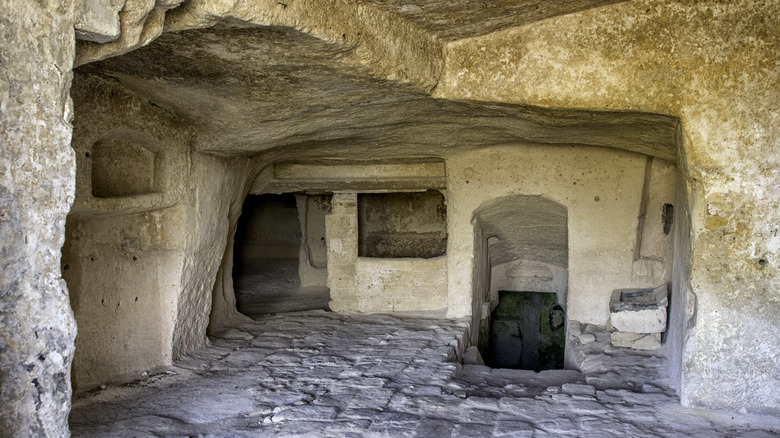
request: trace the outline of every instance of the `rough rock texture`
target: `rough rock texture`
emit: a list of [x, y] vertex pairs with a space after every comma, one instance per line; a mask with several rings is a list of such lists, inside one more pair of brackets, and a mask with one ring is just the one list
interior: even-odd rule
[[182, 288], [179, 297], [176, 323], [173, 342], [173, 358], [178, 357], [206, 344], [207, 328], [216, 329], [231, 326], [244, 320], [235, 307], [235, 296], [232, 292], [232, 258], [224, 256], [228, 243], [228, 237], [232, 240], [241, 210], [251, 179], [256, 169], [252, 162], [213, 156], [205, 154], [193, 154], [191, 188], [194, 193], [194, 201], [189, 207], [188, 221], [182, 226], [189, 230], [182, 276]]
[[254, 156], [259, 152], [277, 149], [298, 161], [333, 157], [372, 161], [440, 156], [450, 150], [526, 141], [562, 145], [580, 144], [625, 149], [674, 160], [677, 146], [677, 119], [658, 115], [624, 112], [618, 113], [543, 109], [479, 102], [459, 102], [435, 99], [408, 85], [375, 78], [367, 67], [349, 63], [355, 49], [338, 43], [328, 43], [301, 32], [279, 27], [217, 28], [167, 33], [148, 46], [123, 56], [82, 66], [83, 71], [110, 77], [157, 105], [190, 122], [199, 131], [195, 150], [222, 154]]
[[76, 330], [65, 283], [60, 275], [60, 251], [65, 235], [65, 217], [74, 197], [75, 161], [70, 146], [72, 108], [68, 92], [70, 87], [73, 52], [73, 9], [69, 2], [3, 1], [0, 5], [0, 168], [0, 434], [9, 437], [57, 437], [69, 435], [66, 421], [70, 405], [71, 392], [69, 376]]
[[[77, 24], [77, 35], [80, 40], [75, 61], [75, 67], [88, 62], [125, 53], [147, 44], [159, 36], [163, 31], [166, 11], [180, 5], [183, 0], [85, 0], [81, 18], [87, 22], [102, 25], [98, 28], [91, 28], [87, 25]], [[119, 22], [118, 30], [114, 14], [117, 7], [122, 7], [118, 12]]]
[[780, 432], [780, 419], [712, 412], [683, 407], [667, 384], [664, 373], [666, 362], [659, 352], [641, 352], [609, 346], [609, 334], [599, 327], [582, 327], [596, 341], [581, 346], [571, 337], [573, 359], [581, 370], [549, 370], [540, 372], [489, 368], [482, 365], [456, 363], [468, 329], [464, 321], [395, 318], [391, 316], [304, 312], [294, 314], [266, 316], [225, 334], [209, 347], [165, 369], [97, 390], [74, 400], [73, 425], [74, 437], [204, 436], [249, 438], [272, 436], [317, 437], [549, 437], [572, 436], [689, 437], [772, 436]]
[[[73, 86], [76, 112], [73, 146], [78, 156], [76, 200], [68, 220], [68, 237], [65, 241], [63, 267], [71, 293], [71, 303], [81, 328], [74, 365], [73, 380], [79, 389], [87, 389], [117, 375], [138, 372], [171, 362], [176, 357], [206, 344], [206, 329], [218, 330], [244, 319], [236, 311], [232, 282], [232, 248], [232, 238], [246, 191], [256, 171], [254, 163], [196, 153], [190, 148], [195, 139], [189, 122], [112, 81], [79, 71]], [[134, 146], [154, 155], [152, 192], [117, 196], [95, 196], [95, 175], [102, 171], [103, 162], [95, 159], [96, 147], [108, 140], [121, 142], [120, 150]], [[120, 188], [130, 186], [140, 173], [125, 159], [121, 173], [112, 167], [106, 171]]]
[[[165, 29], [173, 31], [216, 25], [210, 30], [165, 33], [149, 47], [83, 67], [143, 97], [148, 104], [193, 127], [195, 134], [186, 166], [194, 172], [181, 199], [186, 233], [174, 346], [177, 355], [204, 344], [209, 311], [217, 326], [235, 323], [227, 252], [244, 196], [262, 167], [279, 160], [333, 159], [376, 160], [439, 158], [448, 159], [448, 226], [448, 307], [453, 315], [480, 318], [489, 286], [486, 237], [469, 222], [482, 201], [465, 185], [501, 187], [495, 194], [512, 195], [534, 186], [513, 173], [486, 186], [480, 176], [499, 174], [476, 147], [494, 147], [493, 160], [505, 165], [504, 151], [511, 150], [520, 166], [527, 158], [523, 148], [537, 145], [538, 162], [567, 148], [608, 147], [618, 154], [644, 154], [677, 163], [674, 239], [675, 245], [670, 335], [672, 382], [688, 405], [780, 413], [780, 357], [772, 340], [780, 337], [778, 258], [780, 248], [777, 174], [780, 125], [777, 2], [754, 0], [682, 2], [670, 0], [535, 2], [495, 2], [492, 9], [475, 2], [208, 0], [178, 0], [87, 0], [50, 6], [41, 1], [12, 0], [0, 6], [3, 26], [0, 72], [0, 120], [3, 124], [2, 236], [3, 264], [2, 362], [3, 378], [3, 420], [14, 434], [63, 435], [68, 389], [67, 374], [74, 329], [58, 268], [66, 212], [73, 196], [74, 164], [67, 148], [70, 112], [68, 101], [74, 27], [80, 36], [78, 63], [122, 53], [150, 42]], [[608, 254], [608, 278], [620, 278], [620, 288], [670, 273], [646, 261], [636, 263], [636, 238], [647, 235], [638, 221], [602, 239], [594, 255]], [[151, 192], [129, 201], [107, 198], [95, 203], [98, 213], [136, 213], [166, 205], [168, 197]], [[549, 198], [567, 207], [573, 224], [581, 224], [573, 209], [590, 213], [608, 199], [579, 182], [570, 201], [564, 190]], [[570, 248], [571, 292], [599, 289], [588, 279], [603, 276], [603, 268], [571, 263], [594, 249], [587, 245]], [[579, 309], [582, 321], [604, 323], [606, 304], [587, 303], [590, 293], [571, 293], [569, 306]], [[631, 176], [620, 176], [633, 190], [642, 186], [642, 160], [637, 159]], [[645, 200], [640, 188], [637, 195], [615, 192], [617, 198]], [[664, 243], [638, 255], [666, 253]], [[117, 193], [109, 180], [97, 194]], [[131, 190], [137, 193], [158, 189], [141, 183]], [[43, 366], [30, 361], [47, 351]], [[615, 205], [627, 221], [629, 206]]]
[[[72, 376], [76, 390], [89, 388], [115, 376], [146, 369], [172, 361], [172, 345], [187, 239], [191, 237], [184, 226], [188, 212], [186, 206], [193, 202], [187, 191], [189, 157], [188, 146], [192, 138], [192, 130], [168, 113], [110, 81], [76, 72], [72, 89], [75, 109], [73, 147], [77, 157], [76, 199], [69, 215], [62, 265], [70, 293], [70, 299], [79, 327]], [[122, 189], [137, 186], [139, 177], [145, 179], [151, 177], [149, 190], [141, 193], [114, 193], [97, 190], [101, 184]], [[152, 157], [149, 167], [131, 160], [122, 151], [138, 150]], [[100, 149], [108, 144], [116, 145], [107, 154], [106, 160], [100, 159]]]
[[776, 152], [780, 129], [777, 91], [780, 87], [780, 65], [777, 61], [780, 34], [776, 32], [780, 3], [748, 0], [733, 2], [685, 2], [645, 0], [620, 3], [567, 16], [557, 17], [518, 28], [448, 44], [443, 78], [434, 92], [438, 97], [490, 100], [557, 107], [604, 108], [657, 112], [681, 117], [685, 140], [679, 163], [690, 180], [693, 224], [690, 289], [696, 294], [695, 327], [673, 354], [682, 358], [682, 368], [676, 368], [684, 404], [780, 413], [780, 359], [769, 339], [780, 338], [780, 298], [778, 294], [778, 257], [780, 238], [776, 232], [780, 214], [776, 204], [780, 191], [776, 182], [780, 156]]

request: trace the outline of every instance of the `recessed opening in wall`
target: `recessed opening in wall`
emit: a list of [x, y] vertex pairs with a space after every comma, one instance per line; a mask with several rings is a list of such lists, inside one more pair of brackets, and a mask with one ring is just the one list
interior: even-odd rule
[[234, 253], [233, 276], [238, 311], [251, 316], [263, 314], [315, 309], [326, 309], [329, 299], [328, 290], [325, 286], [326, 273], [318, 276], [323, 278], [317, 281], [317, 271], [325, 268], [324, 218], [329, 208], [329, 196], [310, 196], [299, 194], [264, 194], [247, 196], [238, 223], [234, 241]]
[[565, 353], [566, 298], [568, 289], [568, 232], [566, 207], [540, 196], [515, 195], [488, 201], [475, 211], [475, 233], [485, 239], [485, 244], [477, 246], [482, 253], [474, 255], [484, 272], [479, 277], [485, 279], [477, 292], [483, 306], [489, 306], [489, 312], [482, 312], [486, 316], [480, 323], [479, 349], [487, 365], [498, 368], [536, 370], [563, 369]]
[[557, 298], [557, 294], [538, 292], [499, 291], [499, 302], [491, 314], [488, 364], [493, 367], [532, 370], [537, 371], [553, 369], [562, 369], [564, 365], [565, 337], [565, 313]]
[[363, 257], [390, 258], [431, 258], [445, 255], [447, 243], [447, 213], [444, 197], [440, 191], [430, 190], [423, 192], [363, 194], [358, 194], [358, 256]]
[[155, 169], [156, 153], [137, 143], [116, 139], [104, 139], [92, 145], [92, 153], [85, 156], [91, 160], [91, 171], [92, 193], [93, 197], [116, 197], [137, 195], [155, 192]]

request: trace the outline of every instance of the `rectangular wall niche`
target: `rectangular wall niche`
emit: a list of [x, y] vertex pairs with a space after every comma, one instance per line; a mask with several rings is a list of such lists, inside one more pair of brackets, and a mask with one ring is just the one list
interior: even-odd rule
[[[91, 171], [92, 193], [93, 197], [115, 197], [139, 195], [153, 192], [155, 188], [155, 169], [156, 153], [139, 144], [127, 141], [115, 139], [106, 139], [95, 143], [92, 147], [91, 159], [92, 165]], [[91, 154], [87, 153], [88, 159]]]
[[423, 192], [364, 194], [358, 194], [358, 252], [360, 257], [393, 258], [431, 258], [446, 255], [447, 236], [446, 207], [442, 193], [430, 190]]

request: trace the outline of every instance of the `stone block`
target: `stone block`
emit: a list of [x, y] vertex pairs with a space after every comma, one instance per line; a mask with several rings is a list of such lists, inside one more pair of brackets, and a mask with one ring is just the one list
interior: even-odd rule
[[630, 348], [635, 341], [643, 337], [645, 335], [640, 333], [618, 332], [611, 332], [611, 338], [613, 346], [622, 347], [626, 347]]
[[463, 358], [463, 365], [486, 365], [477, 347], [475, 346], [470, 346], [465, 352]]
[[661, 333], [652, 333], [654, 334], [649, 334], [633, 342], [631, 348], [638, 350], [655, 350], [661, 348]]
[[611, 336], [613, 346], [620, 347], [630, 348], [638, 350], [653, 350], [661, 348], [661, 333], [649, 333], [651, 334], [641, 333], [613, 332]]
[[621, 332], [638, 333], [660, 333], [666, 330], [668, 297], [668, 287], [665, 283], [663, 286], [653, 289], [618, 289], [613, 292], [610, 302], [610, 323], [613, 328]]

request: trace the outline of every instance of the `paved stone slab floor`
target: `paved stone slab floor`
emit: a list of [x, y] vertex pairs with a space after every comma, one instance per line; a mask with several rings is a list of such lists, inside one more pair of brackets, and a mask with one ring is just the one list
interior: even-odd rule
[[265, 316], [239, 330], [226, 330], [221, 337], [212, 339], [211, 345], [169, 367], [81, 394], [74, 400], [70, 426], [74, 437], [544, 437], [691, 437], [767, 437], [780, 435], [780, 421], [769, 417], [730, 414], [684, 408], [664, 382], [665, 359], [657, 352], [638, 353], [609, 345], [609, 334], [596, 326], [582, 326], [581, 331], [594, 334], [596, 341], [583, 345], [571, 337], [572, 359], [584, 372], [559, 370], [540, 372], [492, 369], [483, 366], [458, 364], [456, 355], [467, 331], [465, 321], [401, 318], [382, 315], [335, 314], [318, 310]]

